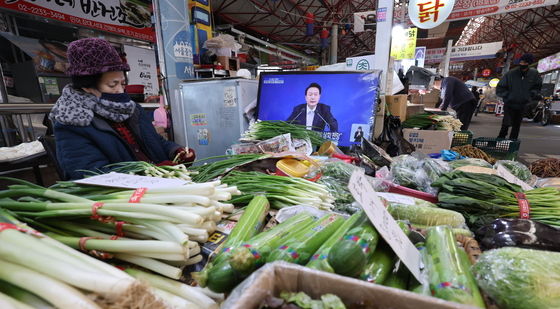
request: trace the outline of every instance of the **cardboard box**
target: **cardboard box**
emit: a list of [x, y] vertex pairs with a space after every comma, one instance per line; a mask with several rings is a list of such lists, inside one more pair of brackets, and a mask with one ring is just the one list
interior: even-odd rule
[[395, 95], [393, 96], [385, 96], [385, 99], [389, 109], [389, 111], [391, 115], [400, 117], [401, 122], [406, 120], [407, 106], [407, 95]]
[[406, 117], [408, 118], [414, 115], [424, 113], [424, 104], [414, 104], [408, 103], [407, 106], [407, 110]]
[[410, 101], [414, 104], [423, 104], [426, 106], [424, 107], [434, 108], [436, 105], [439, 99], [440, 93], [440, 91], [436, 89], [432, 89], [429, 93], [423, 95], [417, 94], [419, 93], [411, 94], [410, 99]]
[[417, 151], [427, 154], [435, 153], [439, 153], [441, 150], [448, 149], [451, 147], [452, 140], [454, 132], [452, 131], [428, 130], [407, 129], [403, 129], [403, 135], [405, 139], [415, 146]]
[[217, 56], [217, 62], [222, 65], [223, 69], [225, 70], [229, 70], [229, 57], [227, 56]]
[[221, 309], [256, 309], [268, 295], [278, 296], [282, 291], [297, 292], [305, 292], [314, 299], [318, 299], [322, 295], [328, 293], [338, 295], [347, 306], [360, 302], [367, 304], [365, 308], [384, 309], [474, 309], [474, 307], [459, 304], [417, 294], [411, 292], [369, 283], [356, 279], [310, 269], [302, 266], [281, 261], [266, 265], [242, 282], [230, 295], [222, 305]]

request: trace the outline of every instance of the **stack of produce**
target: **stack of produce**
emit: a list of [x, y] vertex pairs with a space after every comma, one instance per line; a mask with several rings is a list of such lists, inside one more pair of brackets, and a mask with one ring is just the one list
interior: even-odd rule
[[348, 183], [353, 172], [359, 169], [357, 166], [342, 161], [338, 160], [321, 164], [321, 178], [316, 182], [323, 185], [324, 185], [334, 198], [334, 207], [335, 211], [345, 213], [353, 213], [360, 209], [353, 206], [354, 199], [348, 188]]
[[[233, 205], [221, 202], [231, 199], [232, 194], [239, 194], [237, 188], [223, 185], [218, 182], [192, 184], [169, 188], [126, 190], [95, 187], [80, 187], [68, 182], [53, 189], [48, 189], [21, 181], [13, 180], [22, 184], [10, 186], [10, 190], [0, 191], [0, 198], [3, 198], [1, 207], [12, 211], [37, 228], [48, 231], [49, 236], [67, 245], [101, 258], [112, 258], [138, 265], [171, 278], [180, 279], [184, 266], [198, 263], [201, 259], [199, 245], [194, 241], [207, 242], [209, 234], [216, 230], [216, 222], [220, 221], [223, 213], [233, 211]], [[73, 192], [72, 195], [63, 191]]]
[[166, 178], [181, 179], [191, 183], [191, 177], [192, 172], [188, 171], [186, 166], [183, 164], [179, 164], [171, 166], [159, 166], [143, 161], [131, 161], [129, 162], [121, 162], [107, 165], [95, 171], [88, 171], [87, 174], [92, 175], [97, 175], [112, 172], [116, 172], [134, 175]]
[[457, 211], [463, 214], [467, 219], [469, 224], [478, 227], [489, 223], [498, 217], [531, 219], [555, 226], [560, 226], [560, 191], [553, 188], [541, 188], [530, 190], [525, 192], [518, 186], [510, 183], [498, 176], [494, 175], [468, 173], [456, 170], [443, 176], [431, 185], [440, 188], [438, 198], [440, 207]]
[[[237, 155], [231, 155], [211, 157], [196, 161], [194, 166], [190, 168], [196, 174], [192, 176], [194, 182], [205, 182], [213, 180], [228, 173], [238, 167], [269, 157], [267, 154], [239, 154]], [[215, 161], [213, 162], [200, 164], [207, 161]]]
[[270, 175], [258, 172], [239, 172], [235, 171], [230, 173], [221, 180], [225, 183], [236, 187], [244, 194], [232, 200], [231, 203], [247, 203], [256, 195], [261, 194], [265, 195], [273, 208], [280, 209], [284, 207], [296, 205], [309, 205], [321, 209], [330, 210], [333, 206], [334, 199], [325, 186], [321, 184], [312, 182], [301, 178]]
[[[36, 231], [18, 221], [6, 211], [0, 210], [0, 282], [0, 302], [15, 308], [89, 308], [93, 309], [108, 308], [169, 308], [179, 306], [193, 308], [210, 308], [217, 309], [218, 305], [199, 288], [192, 288], [173, 280], [173, 285], [166, 287], [156, 285], [150, 280], [143, 280], [143, 284], [128, 274], [110, 265], [72, 249], [59, 242]], [[166, 280], [152, 275], [157, 280]]]
[[553, 158], [546, 158], [548, 159], [543, 159], [535, 161], [530, 165], [530, 169], [533, 174], [539, 177], [545, 178], [552, 177], [560, 177], [560, 160]]
[[483, 227], [476, 231], [477, 238], [480, 239], [480, 243], [484, 250], [488, 250], [508, 246], [512, 246], [531, 249], [536, 249], [552, 251], [560, 251], [560, 230], [546, 224], [531, 220], [521, 219], [507, 219], [501, 218], [494, 221], [490, 224]]
[[387, 207], [387, 211], [392, 215], [395, 220], [403, 220], [408, 222], [416, 228], [424, 228], [432, 226], [444, 225], [448, 225], [454, 228], [461, 228], [465, 226], [465, 218], [458, 212], [446, 209], [438, 208], [435, 204], [416, 198], [390, 193], [378, 193], [382, 199], [386, 201]]
[[453, 131], [459, 131], [462, 125], [460, 120], [456, 119], [452, 116], [448, 116], [438, 115], [427, 113], [420, 113], [407, 118], [407, 120], [402, 123], [403, 128], [408, 128], [431, 129]]
[[470, 270], [471, 264], [465, 251], [457, 246], [455, 238], [450, 228], [445, 226], [436, 226], [428, 229], [427, 233], [425, 254], [423, 255], [427, 273], [430, 288], [433, 296], [443, 299], [469, 305], [475, 306], [481, 308], [485, 308], [484, 302], [472, 273]]
[[475, 158], [482, 159], [486, 161], [491, 164], [493, 164], [497, 161], [495, 159], [482, 150], [478, 148], [471, 145], [466, 145], [462, 146], [455, 146], [450, 149], [464, 156], [470, 158]]
[[507, 170], [513, 175], [517, 177], [519, 179], [525, 182], [529, 182], [532, 178], [532, 174], [528, 167], [521, 163], [516, 161], [504, 160], [500, 160], [495, 163], [494, 168], [497, 168], [496, 169], [500, 166], [504, 167]]
[[560, 253], [544, 251], [509, 247], [487, 251], [483, 253], [473, 268], [476, 280], [482, 291], [496, 301], [500, 308], [509, 309], [548, 308], [560, 308], [560, 294], [559, 290], [560, 274]]
[[447, 163], [441, 160], [437, 160], [429, 158], [420, 158], [410, 155], [402, 155], [395, 158], [394, 159], [391, 165], [391, 175], [394, 183], [410, 188], [433, 194], [437, 193], [437, 189], [433, 188], [431, 184], [439, 178], [443, 174], [451, 170]]
[[282, 121], [258, 121], [250, 125], [249, 129], [242, 135], [242, 140], [254, 141], [265, 140], [288, 133], [290, 133], [292, 138], [297, 139], [309, 139], [313, 146], [318, 146], [324, 143], [325, 141], [317, 131], [307, 130], [306, 126], [293, 124]]

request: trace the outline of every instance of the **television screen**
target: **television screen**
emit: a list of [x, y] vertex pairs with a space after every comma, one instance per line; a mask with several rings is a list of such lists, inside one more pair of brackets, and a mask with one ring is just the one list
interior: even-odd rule
[[274, 72], [264, 73], [260, 75], [257, 116], [261, 120], [281, 120], [296, 124], [303, 125], [310, 129], [321, 132], [324, 137], [336, 143], [340, 146], [347, 146], [360, 143], [362, 139], [370, 139], [375, 117], [375, 105], [377, 101], [379, 84], [379, 72], [301, 72]]

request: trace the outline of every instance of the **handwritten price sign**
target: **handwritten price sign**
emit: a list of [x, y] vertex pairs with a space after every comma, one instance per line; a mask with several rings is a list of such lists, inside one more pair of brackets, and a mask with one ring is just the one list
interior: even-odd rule
[[400, 228], [397, 223], [386, 209], [383, 203], [370, 184], [362, 171], [355, 171], [351, 176], [348, 187], [356, 201], [361, 205], [368, 217], [379, 233], [390, 246], [396, 254], [418, 281], [420, 281], [420, 270], [422, 266], [420, 253]]

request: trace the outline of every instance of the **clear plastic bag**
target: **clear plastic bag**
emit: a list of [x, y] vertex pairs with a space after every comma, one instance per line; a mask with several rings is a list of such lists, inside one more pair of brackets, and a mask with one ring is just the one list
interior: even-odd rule
[[459, 160], [449, 162], [449, 165], [454, 169], [464, 166], [477, 166], [481, 167], [492, 168], [492, 165], [486, 161], [481, 159], [475, 158], [468, 158]]
[[531, 181], [532, 174], [528, 167], [521, 163], [516, 161], [504, 160], [500, 160], [495, 163], [494, 168], [498, 169], [497, 168], [498, 166], [502, 166], [508, 170], [508, 171], [521, 180], [527, 183], [530, 179]]
[[435, 195], [438, 191], [437, 188], [431, 187], [431, 184], [439, 178], [444, 173], [451, 171], [449, 164], [439, 159], [432, 159], [424, 155], [415, 153], [412, 155], [405, 155], [395, 158], [391, 167], [391, 178], [394, 183], [406, 187]]
[[514, 309], [539, 308], [560, 308], [560, 294], [557, 289], [560, 281], [560, 253], [546, 251], [508, 247], [487, 251], [482, 254], [477, 262], [472, 268], [479, 287], [496, 302], [501, 308]]

